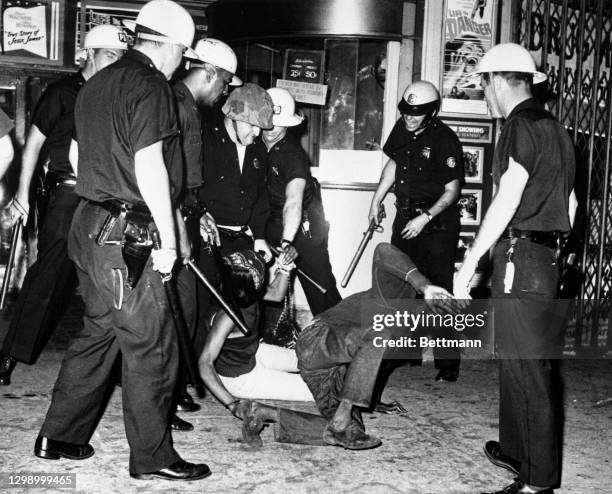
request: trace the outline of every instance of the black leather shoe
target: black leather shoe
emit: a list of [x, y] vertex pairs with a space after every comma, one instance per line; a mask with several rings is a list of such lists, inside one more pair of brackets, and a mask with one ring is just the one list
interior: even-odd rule
[[441, 369], [435, 377], [435, 381], [442, 382], [456, 382], [459, 374], [459, 370], [455, 369]]
[[195, 428], [192, 424], [182, 419], [175, 414], [172, 418], [170, 426], [171, 430], [176, 431], [182, 431], [184, 432], [191, 431]]
[[199, 411], [202, 407], [197, 403], [195, 403], [192, 397], [189, 393], [185, 392], [178, 401], [176, 407], [178, 411], [188, 412], [192, 412]]
[[2, 356], [0, 359], [0, 385], [11, 385], [11, 375], [16, 364], [16, 360], [9, 356]]
[[499, 442], [495, 441], [487, 441], [483, 449], [486, 456], [494, 465], [504, 468], [518, 476], [522, 464], [519, 461], [502, 454], [501, 451]]
[[90, 444], [81, 445], [53, 440], [39, 435], [35, 443], [34, 454], [38, 457], [45, 459], [54, 460], [65, 458], [75, 460], [82, 460], [90, 457], [94, 455], [94, 449]]
[[[500, 490], [492, 492], [483, 492], [480, 494], [520, 494], [524, 491], [521, 490], [525, 484], [519, 480], [515, 480], [513, 483]], [[546, 488], [537, 492], [537, 494], [554, 494], [554, 490], [551, 488]]]
[[133, 473], [130, 473], [130, 477], [141, 480], [149, 480], [157, 478], [167, 480], [177, 481], [181, 480], [186, 481], [198, 480], [209, 476], [211, 472], [209, 468], [206, 464], [195, 464], [187, 462], [181, 459], [177, 461], [168, 467], [154, 472], [137, 474]]
[[347, 428], [341, 431], [338, 431], [332, 428], [330, 423], [327, 425], [323, 434], [323, 439], [327, 444], [332, 445], [340, 446], [346, 449], [355, 450], [370, 449], [378, 447], [382, 444], [381, 440], [364, 432], [358, 425], [356, 422], [352, 422]]

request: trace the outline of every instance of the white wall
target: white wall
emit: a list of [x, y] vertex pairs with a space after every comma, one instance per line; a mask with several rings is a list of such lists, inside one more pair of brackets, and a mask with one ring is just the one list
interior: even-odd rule
[[[343, 297], [359, 291], [369, 289], [371, 285], [371, 275], [372, 257], [375, 246], [381, 242], [389, 242], [391, 237], [391, 227], [395, 212], [395, 194], [389, 193], [384, 202], [387, 216], [383, 221], [382, 225], [384, 229], [384, 233], [375, 233], [368, 245], [347, 287], [342, 290], [340, 283], [368, 225], [367, 214], [374, 191], [323, 189], [322, 194], [324, 207], [327, 219], [330, 223], [329, 250], [332, 267], [340, 292]], [[296, 285], [296, 306], [301, 309], [307, 309], [308, 305], [298, 281]]]

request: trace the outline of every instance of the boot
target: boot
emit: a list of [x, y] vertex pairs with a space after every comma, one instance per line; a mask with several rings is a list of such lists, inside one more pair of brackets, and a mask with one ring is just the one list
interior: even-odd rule
[[9, 356], [4, 356], [4, 355], [0, 357], [0, 385], [11, 385], [11, 375], [16, 364], [16, 360]]

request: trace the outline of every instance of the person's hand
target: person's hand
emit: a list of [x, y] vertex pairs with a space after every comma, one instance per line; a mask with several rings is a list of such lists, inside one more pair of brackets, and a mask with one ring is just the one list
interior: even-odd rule
[[270, 262], [273, 257], [271, 250], [266, 240], [262, 239], [255, 239], [254, 244], [254, 248], [255, 252], [261, 253], [263, 256], [266, 263]]
[[177, 258], [177, 254], [176, 249], [172, 248], [163, 248], [158, 249], [153, 249], [151, 255], [153, 264], [152, 269], [159, 272], [164, 275], [170, 274], [172, 270]]
[[371, 223], [373, 220], [376, 224], [378, 222], [378, 218], [380, 213], [380, 205], [377, 201], [372, 201], [368, 215], [368, 223]]
[[426, 304], [435, 314], [456, 314], [469, 305], [466, 300], [458, 300], [454, 298], [452, 294], [443, 288], [435, 285], [427, 285], [423, 290], [423, 296]]
[[401, 237], [405, 239], [411, 239], [417, 237], [421, 233], [423, 229], [427, 224], [430, 221], [427, 215], [424, 213], [408, 221], [401, 233]]
[[201, 236], [204, 241], [219, 247], [221, 243], [219, 232], [215, 221], [213, 217], [210, 213], [206, 212], [200, 219], [200, 232]]
[[9, 220], [6, 226], [11, 227], [15, 225], [20, 220], [24, 226], [27, 222], [29, 214], [29, 202], [26, 197], [26, 199], [19, 200], [16, 196], [11, 202], [8, 208], [9, 212], [8, 216]]
[[287, 242], [283, 242], [281, 246], [278, 250], [279, 250], [278, 262], [283, 265], [291, 264], [299, 255], [295, 247]]
[[471, 299], [470, 292], [470, 285], [476, 269], [476, 263], [468, 261], [464, 262], [454, 276], [454, 281], [453, 285], [454, 289], [454, 294], [457, 299]]

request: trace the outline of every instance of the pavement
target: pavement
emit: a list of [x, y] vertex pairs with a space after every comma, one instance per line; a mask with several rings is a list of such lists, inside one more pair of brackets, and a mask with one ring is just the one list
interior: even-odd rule
[[[458, 494], [497, 490], [513, 481], [512, 474], [491, 464], [481, 451], [486, 440], [497, 439], [498, 415], [498, 384], [497, 363], [492, 360], [464, 360], [457, 383], [436, 383], [433, 362], [427, 358], [422, 367], [402, 367], [392, 375], [383, 398], [399, 400], [408, 411], [400, 415], [364, 414], [367, 431], [383, 440], [382, 446], [374, 450], [350, 451], [335, 447], [317, 447], [274, 443], [271, 427], [263, 430], [264, 449], [252, 451], [241, 440], [240, 423], [211, 396], [196, 399], [202, 406], [201, 411], [181, 416], [195, 425], [194, 432], [174, 433], [175, 448], [187, 460], [207, 463], [213, 472], [209, 478], [195, 482], [139, 481], [130, 478], [128, 472], [128, 447], [123, 428], [120, 388], [115, 389], [91, 441], [96, 453], [89, 459], [81, 461], [39, 459], [33, 455], [33, 445], [49, 404], [51, 393], [67, 343], [79, 326], [80, 307], [72, 305], [35, 365], [17, 364], [11, 386], [0, 387], [0, 493], [33, 492], [10, 484], [8, 474], [75, 474], [76, 487], [68, 491], [83, 493], [163, 493], [169, 492], [250, 493], [352, 493]], [[584, 494], [612, 492], [612, 466], [609, 453], [612, 446], [612, 387], [612, 359], [591, 359], [587, 360], [567, 360], [564, 365], [565, 387], [565, 426], [562, 488], [554, 492]], [[314, 404], [289, 402], [268, 402], [300, 410], [316, 412]], [[5, 312], [0, 323], [0, 338], [4, 337], [10, 313]], [[41, 486], [37, 492], [57, 492]]]

